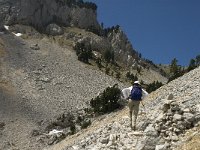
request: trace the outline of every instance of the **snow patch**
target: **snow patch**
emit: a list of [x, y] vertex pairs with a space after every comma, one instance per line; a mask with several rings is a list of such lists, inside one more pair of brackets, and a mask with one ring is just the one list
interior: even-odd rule
[[16, 33], [12, 32], [15, 36], [19, 37], [22, 36], [22, 33]]
[[53, 135], [61, 133], [63, 133], [62, 129], [61, 131], [54, 129], [48, 133], [50, 134], [48, 135]]
[[9, 26], [5, 25], [4, 24], [4, 28], [7, 30], [9, 30]]

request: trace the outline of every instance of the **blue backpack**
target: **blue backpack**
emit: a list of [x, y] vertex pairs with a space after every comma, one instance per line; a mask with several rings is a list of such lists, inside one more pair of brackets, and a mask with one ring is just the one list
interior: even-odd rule
[[140, 86], [133, 86], [132, 90], [131, 91], [131, 95], [130, 96], [131, 100], [141, 101], [142, 99], [142, 90]]

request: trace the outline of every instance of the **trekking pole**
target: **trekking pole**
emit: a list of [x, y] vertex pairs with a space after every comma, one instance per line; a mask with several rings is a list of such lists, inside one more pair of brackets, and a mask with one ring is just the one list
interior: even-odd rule
[[145, 115], [146, 113], [146, 109], [142, 101], [141, 102], [143, 106], [145, 114], [144, 112]]

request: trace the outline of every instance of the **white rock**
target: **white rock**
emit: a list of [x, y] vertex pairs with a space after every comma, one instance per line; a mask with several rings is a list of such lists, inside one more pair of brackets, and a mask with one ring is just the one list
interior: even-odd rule
[[180, 121], [182, 118], [182, 116], [178, 114], [176, 114], [173, 116], [173, 120], [176, 121]]
[[163, 150], [165, 147], [165, 145], [156, 145], [155, 150]]

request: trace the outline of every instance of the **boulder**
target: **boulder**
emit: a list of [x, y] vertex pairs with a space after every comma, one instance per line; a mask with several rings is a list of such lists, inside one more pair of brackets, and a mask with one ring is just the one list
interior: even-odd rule
[[38, 44], [34, 44], [30, 46], [31, 49], [36, 50], [40, 50], [40, 46], [39, 48]]
[[175, 114], [173, 117], [174, 122], [175, 121], [179, 121], [182, 120], [182, 116], [178, 114]]
[[153, 124], [149, 124], [149, 126], [145, 129], [144, 133], [148, 136], [150, 136], [157, 137], [158, 135], [158, 133], [153, 126]]
[[195, 121], [195, 117], [194, 114], [190, 113], [184, 113], [183, 116], [184, 120], [188, 122], [192, 122], [191, 123]]
[[60, 35], [62, 35], [64, 32], [62, 28], [56, 24], [49, 24], [46, 29], [46, 33], [53, 36]]
[[169, 100], [172, 100], [174, 97], [172, 93], [170, 94], [169, 95], [167, 99]]

